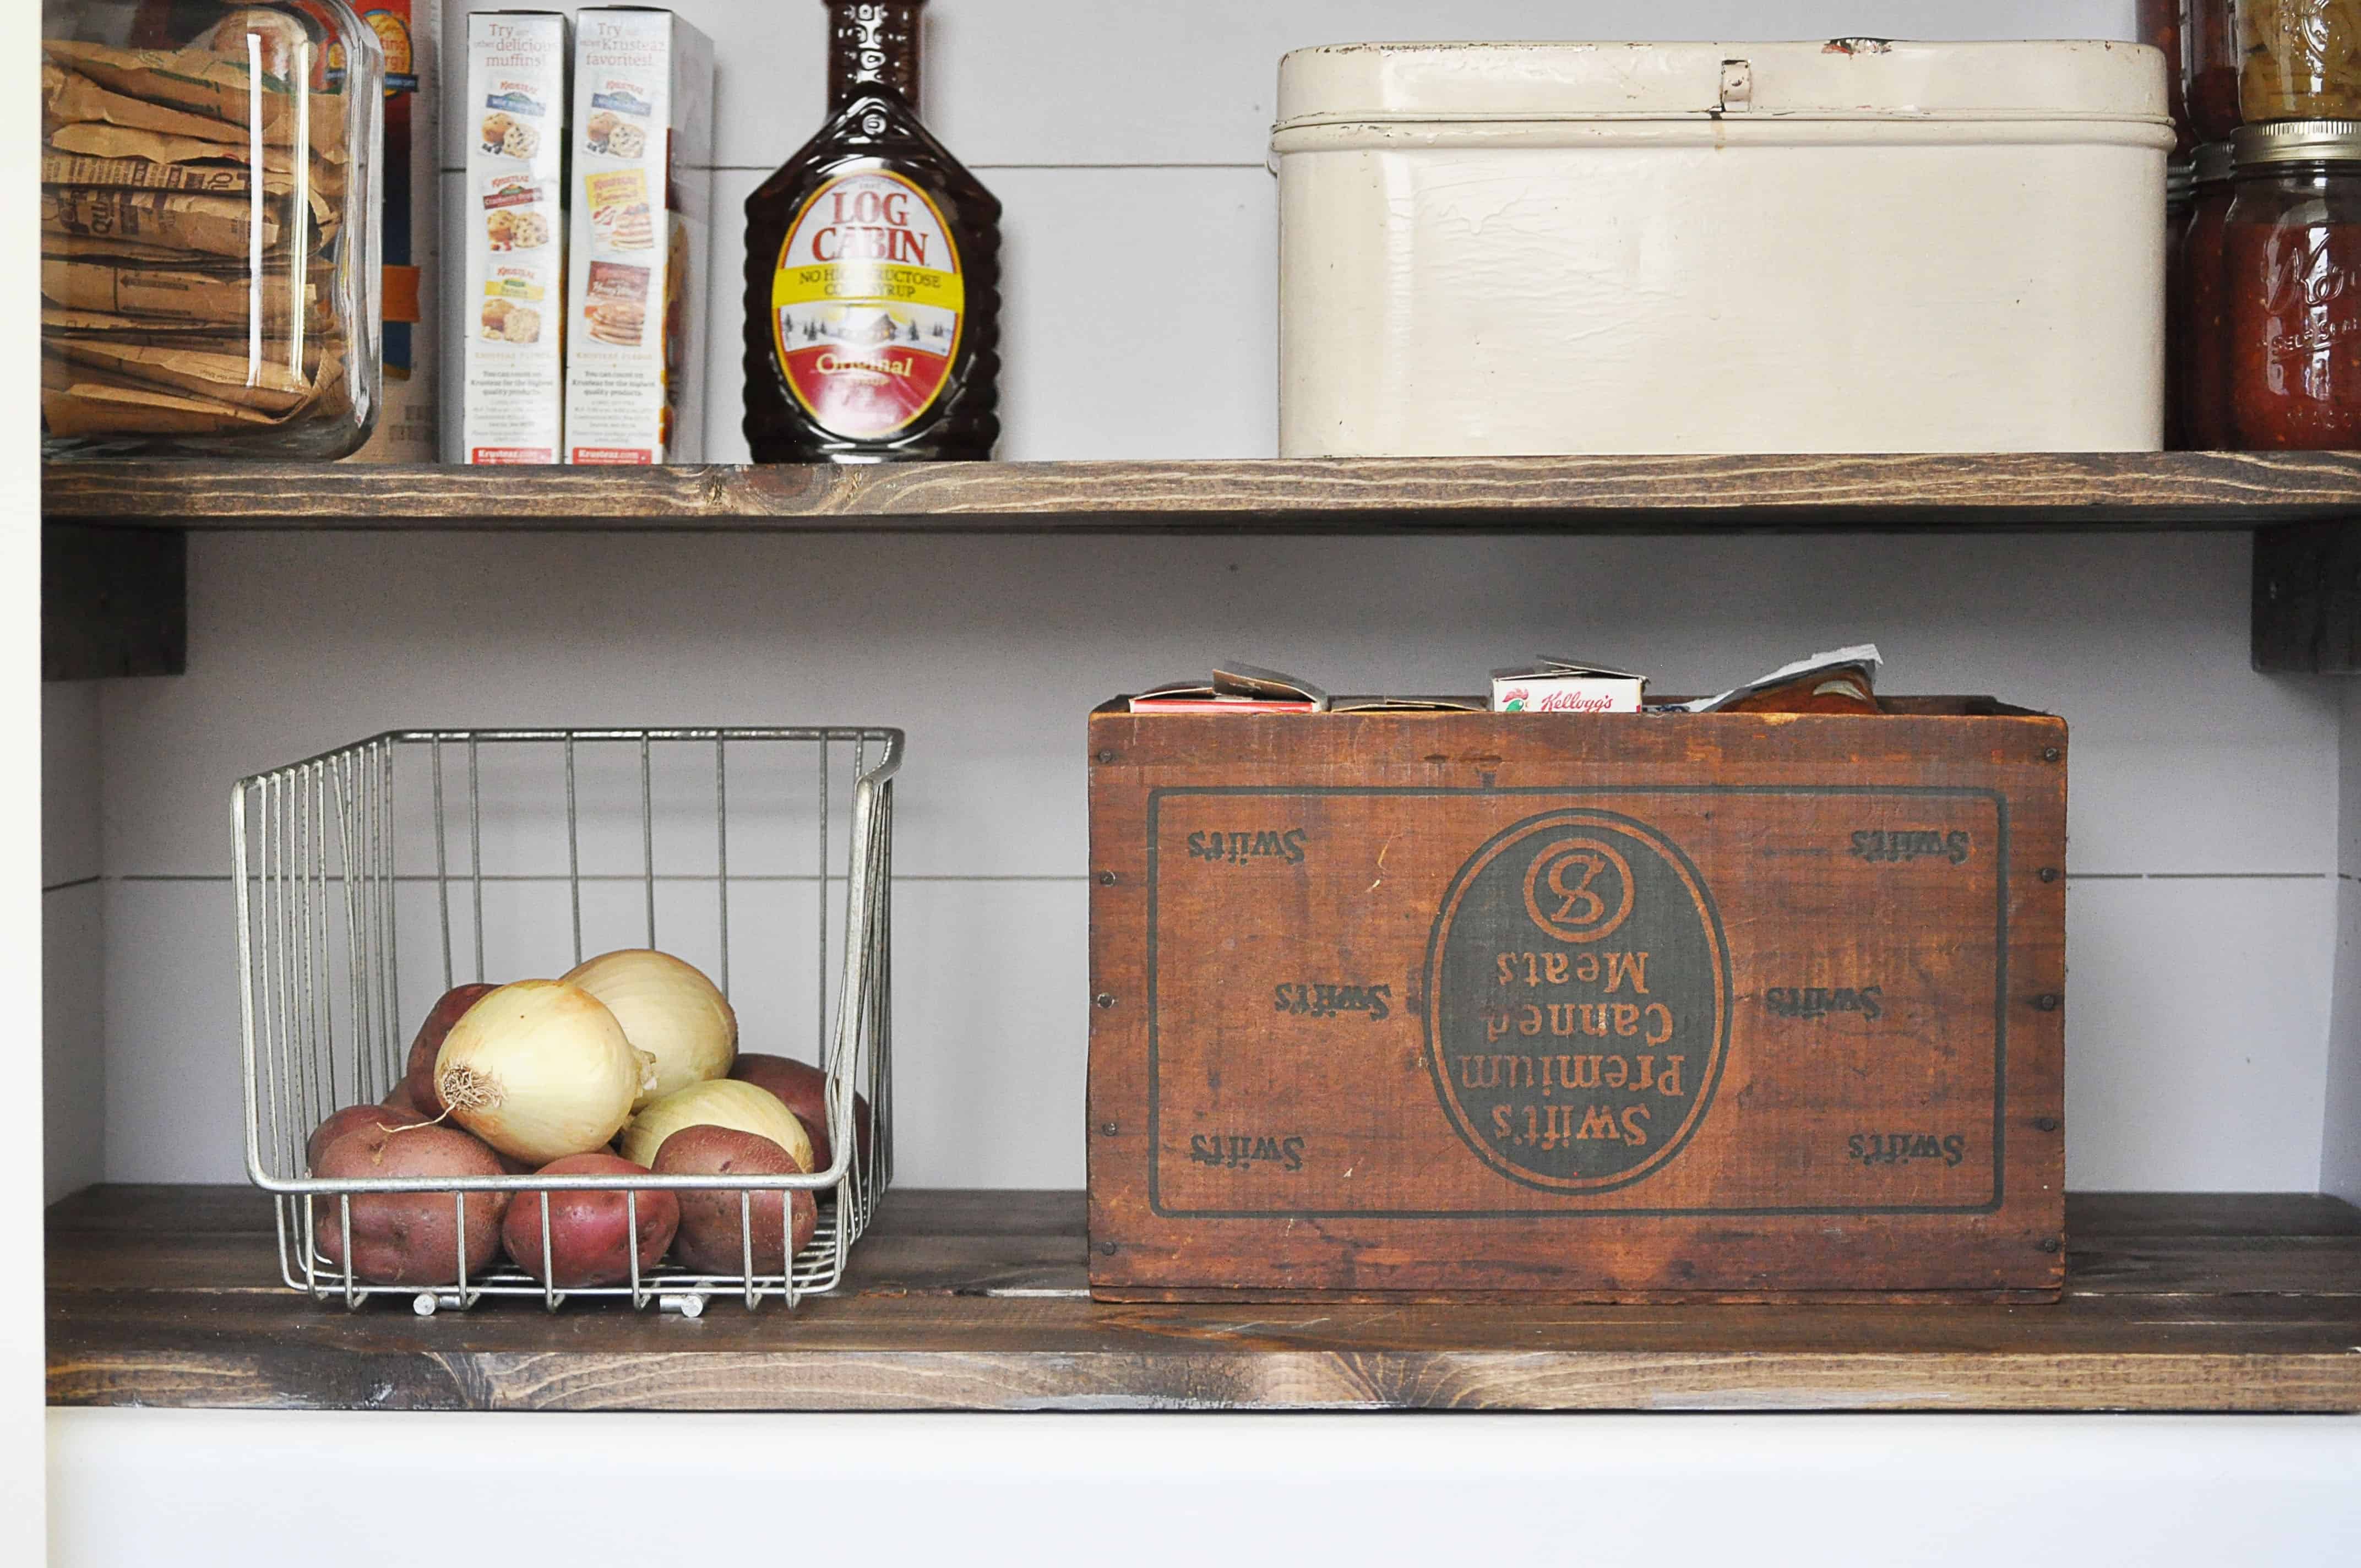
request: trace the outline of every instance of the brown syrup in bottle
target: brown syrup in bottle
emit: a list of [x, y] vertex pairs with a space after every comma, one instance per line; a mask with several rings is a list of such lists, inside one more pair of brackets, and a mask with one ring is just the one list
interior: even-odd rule
[[918, 21], [924, 0], [830, 0], [830, 115], [821, 130], [747, 200], [744, 429], [756, 463], [989, 458], [998, 435], [1000, 203], [925, 129], [918, 117]]

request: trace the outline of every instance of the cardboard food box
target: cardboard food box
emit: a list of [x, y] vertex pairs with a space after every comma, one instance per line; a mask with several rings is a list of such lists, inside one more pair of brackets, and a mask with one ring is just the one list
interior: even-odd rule
[[1493, 671], [1491, 711], [1542, 713], [1635, 713], [1642, 710], [1646, 677], [1597, 664], [1546, 655], [1531, 667]]
[[1595, 1299], [2054, 1299], [2062, 1282], [2065, 724], [1983, 698], [1885, 698], [1883, 714], [1527, 714], [1378, 712], [1200, 717], [1102, 707], [1089, 721], [1092, 981], [1088, 1136], [1092, 1288], [1104, 1299], [1550, 1297]]
[[665, 10], [600, 6], [577, 13], [575, 50], [571, 302], [566, 362], [567, 461], [579, 464], [649, 464], [697, 461], [703, 452], [704, 269], [709, 254], [713, 62], [711, 44], [697, 29]]
[[433, 0], [369, 0], [360, 18], [378, 34], [385, 57], [384, 143], [379, 168], [381, 207], [383, 406], [370, 438], [350, 461], [433, 463], [438, 459], [438, 312], [440, 228], [438, 192], [439, 115], [442, 98], [441, 6]]
[[466, 251], [459, 340], [465, 344], [456, 460], [467, 464], [553, 464], [563, 460], [565, 288], [564, 165], [566, 117], [567, 22], [562, 15], [533, 12], [475, 13], [468, 17], [467, 93], [456, 111], [468, 127], [460, 223]]

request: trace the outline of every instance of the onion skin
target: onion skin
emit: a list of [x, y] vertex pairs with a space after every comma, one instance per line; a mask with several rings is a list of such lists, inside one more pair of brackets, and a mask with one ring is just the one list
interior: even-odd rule
[[414, 1112], [388, 1106], [349, 1105], [331, 1114], [310, 1135], [305, 1150], [307, 1166], [316, 1171], [325, 1152], [343, 1139], [362, 1133], [382, 1134], [397, 1128], [420, 1125], [430, 1119]]
[[600, 1148], [621, 1129], [645, 1080], [650, 1060], [630, 1046], [613, 1014], [591, 994], [563, 981], [533, 979], [500, 987], [477, 1001], [450, 1030], [438, 1052], [434, 1085], [455, 1118], [500, 1153], [539, 1168], [552, 1160]]
[[774, 1095], [757, 1086], [733, 1080], [716, 1080], [696, 1084], [657, 1101], [634, 1116], [623, 1131], [621, 1156], [639, 1164], [651, 1165], [665, 1139], [687, 1127], [703, 1124], [736, 1129], [772, 1140], [807, 1170], [811, 1169], [811, 1142], [803, 1124]]
[[[450, 1192], [359, 1194], [350, 1197], [355, 1277], [368, 1283], [420, 1287], [455, 1284], [458, 1278], [457, 1199]], [[365, 1128], [336, 1138], [324, 1149], [314, 1173], [324, 1179], [399, 1177], [477, 1177], [500, 1174], [498, 1159], [486, 1145], [455, 1127], [422, 1125], [382, 1132]], [[505, 1192], [468, 1193], [466, 1204], [467, 1271], [471, 1280], [490, 1265], [499, 1250], [501, 1221], [511, 1201]], [[341, 1271], [346, 1255], [342, 1198], [324, 1194], [313, 1199], [315, 1237], [321, 1253]]]
[[[686, 1127], [665, 1139], [652, 1168], [659, 1175], [743, 1174], [776, 1176], [803, 1172], [794, 1157], [768, 1138], [730, 1128], [703, 1124]], [[681, 1191], [679, 1228], [673, 1244], [675, 1260], [699, 1273], [742, 1277], [748, 1268], [741, 1192], [733, 1190]], [[783, 1214], [792, 1214], [791, 1251], [799, 1252], [817, 1232], [817, 1205], [812, 1192], [802, 1190], [754, 1190], [749, 1193], [752, 1235], [752, 1260], [754, 1274], [784, 1274], [790, 1252], [783, 1246]]]
[[738, 1025], [733, 1009], [708, 976], [682, 959], [652, 948], [613, 950], [585, 961], [561, 978], [598, 997], [614, 1014], [632, 1046], [656, 1058], [656, 1086], [639, 1098], [635, 1110], [697, 1082], [724, 1077], [736, 1055]]
[[[625, 1283], [631, 1278], [630, 1225], [631, 1205], [621, 1190], [548, 1192], [549, 1250], [554, 1258], [554, 1274], [543, 1262], [542, 1193], [525, 1192], [508, 1209], [500, 1238], [510, 1257], [535, 1279], [562, 1289]], [[676, 1194], [658, 1190], [637, 1190], [637, 1263], [643, 1277], [655, 1266], [672, 1242], [681, 1217]], [[645, 1176], [646, 1168], [605, 1153], [586, 1153], [554, 1160], [533, 1174]]]
[[[763, 1089], [779, 1098], [805, 1126], [813, 1147], [811, 1171], [826, 1170], [832, 1162], [832, 1147], [826, 1110], [826, 1074], [819, 1069], [799, 1060], [770, 1054], [744, 1052], [737, 1057], [729, 1076]], [[853, 1113], [857, 1172], [865, 1173], [871, 1163], [870, 1106], [865, 1097], [855, 1093]]]
[[443, 1040], [475, 1003], [497, 988], [489, 983], [470, 982], [451, 988], [434, 1004], [415, 1036], [407, 1059], [405, 1076], [401, 1086], [410, 1106], [430, 1118], [441, 1116], [446, 1108], [435, 1088], [435, 1065]]

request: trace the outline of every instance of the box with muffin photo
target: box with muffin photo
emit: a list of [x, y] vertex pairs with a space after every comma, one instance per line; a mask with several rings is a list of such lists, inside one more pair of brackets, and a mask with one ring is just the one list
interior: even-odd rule
[[710, 43], [695, 27], [665, 10], [595, 6], [577, 13], [574, 53], [572, 171], [568, 192], [569, 278], [566, 337], [566, 461], [580, 464], [655, 464], [701, 461], [703, 452], [704, 268], [709, 233], [713, 57]]
[[485, 12], [468, 16], [465, 119], [471, 126], [460, 225], [465, 251], [461, 382], [456, 430], [456, 461], [470, 464], [549, 464], [564, 461], [564, 304], [566, 285], [565, 201], [569, 51], [566, 17], [554, 13]]

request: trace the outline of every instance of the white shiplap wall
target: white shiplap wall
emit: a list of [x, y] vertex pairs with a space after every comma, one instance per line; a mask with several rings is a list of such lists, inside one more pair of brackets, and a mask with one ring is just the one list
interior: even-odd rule
[[104, 1177], [104, 1000], [105, 990], [99, 727], [101, 685], [81, 681], [43, 686], [42, 827], [43, 946], [43, 1127], [46, 1202]]
[[[104, 1171], [115, 1179], [236, 1179], [240, 1173], [225, 793], [232, 778], [395, 725], [880, 721], [911, 732], [898, 817], [895, 971], [903, 1179], [926, 1185], [1079, 1186], [1086, 1001], [1082, 714], [1104, 696], [1235, 653], [1298, 669], [1338, 689], [1466, 689], [1491, 665], [1548, 645], [1635, 661], [1667, 688], [1711, 689], [1810, 648], [1875, 637], [1895, 691], [1986, 691], [2065, 714], [2076, 729], [2070, 880], [2070, 1179], [2081, 1187], [2311, 1189], [2321, 1181], [2339, 882], [2341, 693], [2331, 683], [2259, 678], [2246, 669], [2248, 543], [2240, 535], [1890, 540], [1122, 540], [239, 534], [193, 542], [189, 674], [106, 685], [93, 699], [104, 783]], [[1273, 192], [1262, 162], [1276, 58], [1288, 46], [1361, 37], [1635, 37], [1630, 7], [1593, 3], [1094, 5], [1079, 0], [941, 0], [929, 35], [929, 117], [1008, 204], [1007, 457], [1262, 455], [1273, 447]], [[820, 118], [820, 5], [687, 0], [721, 57], [711, 457], [735, 459], [737, 203]], [[1641, 19], [1651, 36], [2129, 36], [2130, 0], [1979, 4], [1658, 4]]]
[[2361, 1203], [2361, 679], [2345, 683], [2342, 731], [2341, 797], [2337, 898], [2337, 938], [2324, 1115], [2322, 1190]]

